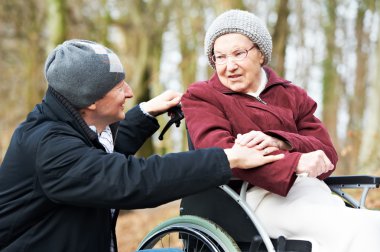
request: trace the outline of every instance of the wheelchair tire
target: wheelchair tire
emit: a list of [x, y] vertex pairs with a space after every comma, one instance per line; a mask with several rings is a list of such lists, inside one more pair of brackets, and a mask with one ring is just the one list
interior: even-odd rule
[[150, 231], [139, 245], [138, 250], [157, 248], [179, 248], [186, 252], [242, 252], [234, 241], [223, 229], [213, 222], [200, 217], [188, 215], [181, 216], [172, 218], [160, 224]]

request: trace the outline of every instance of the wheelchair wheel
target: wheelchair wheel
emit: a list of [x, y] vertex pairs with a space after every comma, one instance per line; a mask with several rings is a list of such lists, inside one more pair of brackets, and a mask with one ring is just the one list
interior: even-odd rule
[[240, 249], [230, 236], [216, 224], [208, 220], [195, 216], [185, 215], [170, 219], [156, 226], [153, 230], [149, 232], [140, 244], [138, 249], [167, 248], [177, 248], [187, 252], [240, 252]]

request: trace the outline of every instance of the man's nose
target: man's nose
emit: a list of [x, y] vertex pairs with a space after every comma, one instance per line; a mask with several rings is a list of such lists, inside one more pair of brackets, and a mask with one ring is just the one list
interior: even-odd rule
[[125, 82], [125, 86], [124, 91], [126, 99], [127, 98], [132, 98], [134, 96], [133, 93], [132, 89], [131, 88], [128, 84], [128, 83]]

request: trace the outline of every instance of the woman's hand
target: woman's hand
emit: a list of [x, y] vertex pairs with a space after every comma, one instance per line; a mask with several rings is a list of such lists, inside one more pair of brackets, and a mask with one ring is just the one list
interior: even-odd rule
[[260, 131], [251, 131], [245, 134], [238, 134], [236, 139], [235, 142], [243, 146], [246, 146], [250, 148], [254, 148], [258, 150], [263, 150], [269, 147], [275, 147], [281, 150], [289, 150], [291, 149], [290, 145], [281, 140], [271, 136], [267, 135], [264, 133]]
[[296, 174], [303, 174], [310, 177], [317, 177], [322, 174], [334, 169], [334, 166], [330, 160], [322, 150], [318, 150], [311, 152], [302, 154], [299, 160], [296, 170]]

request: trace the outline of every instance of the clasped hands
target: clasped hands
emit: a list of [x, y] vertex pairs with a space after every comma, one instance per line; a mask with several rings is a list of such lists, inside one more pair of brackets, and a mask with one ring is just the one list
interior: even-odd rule
[[[274, 137], [268, 135], [260, 131], [251, 131], [245, 134], [238, 134], [234, 144], [247, 147], [255, 149], [261, 152], [263, 156], [266, 156], [274, 151], [279, 150], [290, 150], [291, 146], [287, 143], [281, 140]], [[322, 174], [334, 169], [334, 166], [326, 155], [322, 150], [318, 150], [307, 153], [303, 153], [300, 158], [298, 164], [296, 168], [296, 174], [305, 176], [313, 177], [317, 177]]]

